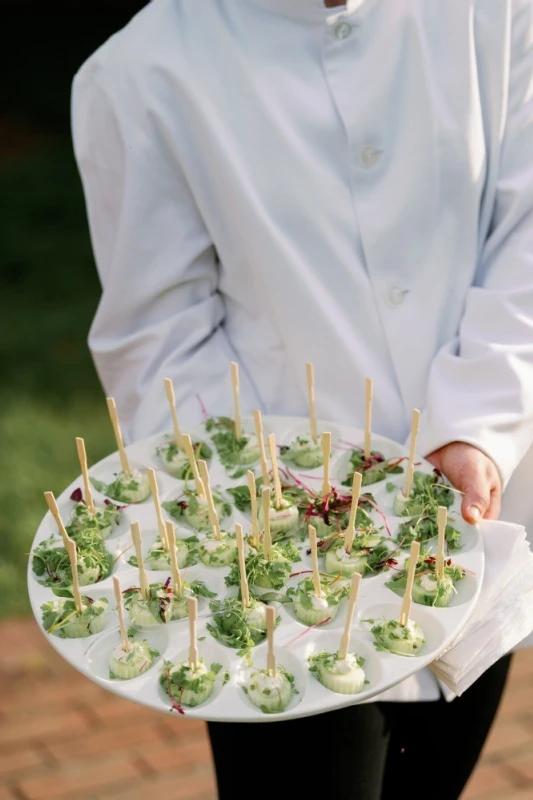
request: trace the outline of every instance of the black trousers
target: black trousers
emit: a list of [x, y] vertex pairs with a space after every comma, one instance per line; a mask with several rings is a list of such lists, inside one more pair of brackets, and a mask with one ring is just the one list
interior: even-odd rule
[[290, 800], [321, 797], [330, 800], [397, 800], [402, 796], [427, 796], [434, 800], [457, 800], [474, 768], [496, 713], [506, 681], [511, 656], [506, 656], [485, 672], [470, 689], [450, 703], [443, 699], [433, 702], [399, 703], [369, 703], [299, 720], [262, 724], [212, 723], [208, 725], [216, 770], [220, 800], [248, 800], [251, 796]]

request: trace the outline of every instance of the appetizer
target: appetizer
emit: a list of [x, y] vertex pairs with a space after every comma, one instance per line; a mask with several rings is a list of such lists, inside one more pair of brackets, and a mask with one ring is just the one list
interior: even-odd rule
[[[77, 550], [77, 561], [79, 582], [81, 586], [93, 584], [102, 580], [110, 574], [112, 566], [112, 557], [102, 545], [102, 541], [98, 533], [85, 531], [76, 538]], [[69, 555], [65, 546], [61, 546], [59, 541], [52, 536], [38, 545], [33, 552], [32, 561], [32, 569], [39, 578], [44, 578], [45, 585], [59, 585], [67, 586], [72, 583], [72, 573]]]
[[[176, 521], [185, 523], [198, 532], [206, 532], [211, 530], [211, 524], [208, 504], [206, 498], [199, 496], [196, 489], [186, 488], [184, 492], [177, 499], [163, 503], [163, 507], [170, 515]], [[213, 499], [219, 519], [223, 519], [231, 515], [231, 505], [223, 499], [222, 495], [215, 491], [213, 494]]]
[[129, 649], [124, 649], [123, 645], [119, 644], [114, 648], [110, 654], [109, 661], [110, 678], [114, 679], [129, 680], [137, 677], [147, 672], [153, 664], [154, 660], [159, 657], [159, 651], [151, 648], [147, 641], [140, 641], [129, 638]]
[[[222, 665], [218, 663], [212, 663], [208, 668], [203, 659], [199, 659], [195, 665], [188, 660], [174, 664], [169, 661], [165, 661], [160, 678], [161, 685], [169, 696], [177, 710], [181, 710], [181, 706], [195, 707], [207, 701], [213, 692], [216, 679], [222, 669]], [[227, 682], [229, 675], [224, 673], [223, 682]]]
[[281, 713], [286, 709], [296, 692], [294, 676], [279, 664], [274, 673], [269, 675], [269, 669], [254, 670], [242, 688], [247, 695], [250, 701], [264, 713], [269, 714]]
[[215, 537], [213, 534], [207, 536], [198, 546], [198, 555], [200, 560], [204, 565], [214, 567], [224, 567], [232, 564], [236, 561], [237, 555], [237, 546], [235, 536], [232, 532], [220, 531], [220, 538]]
[[209, 598], [216, 597], [215, 593], [208, 590], [204, 583], [200, 581], [186, 582], [181, 580], [181, 588], [179, 592], [171, 587], [170, 577], [165, 583], [155, 583], [149, 585], [149, 596], [145, 597], [140, 587], [132, 587], [124, 592], [124, 604], [129, 613], [132, 623], [140, 627], [151, 627], [166, 623], [172, 620], [184, 619], [187, 615], [187, 602], [190, 597], [201, 596]]
[[[192, 476], [192, 471], [187, 453], [173, 441], [156, 447], [156, 454], [165, 469], [175, 477], [182, 480], [189, 480]], [[204, 441], [193, 442], [193, 446], [196, 458], [201, 459], [210, 460], [212, 456], [212, 450]]]
[[310, 627], [327, 623], [334, 620], [337, 615], [340, 603], [348, 593], [347, 587], [334, 582], [330, 577], [324, 576], [320, 578], [320, 595], [315, 591], [315, 587], [312, 577], [307, 577], [300, 581], [296, 587], [290, 587], [285, 594], [292, 599], [295, 615], [302, 623]]
[[[407, 548], [413, 540], [419, 541], [422, 545], [436, 538], [438, 533], [437, 521], [435, 511], [432, 511], [427, 513], [416, 516], [400, 524], [396, 538], [397, 544], [403, 548]], [[445, 537], [448, 548], [452, 551], [461, 549], [461, 532], [455, 528], [450, 524], [446, 524]]]
[[[284, 494], [278, 504], [274, 495], [271, 495], [270, 501], [269, 518], [271, 535], [273, 539], [282, 538], [293, 535], [298, 531], [300, 524], [300, 516], [298, 506], [296, 501], [288, 495]], [[262, 504], [259, 509], [258, 519], [260, 527], [263, 527], [265, 519]]]
[[311, 655], [308, 660], [310, 671], [318, 681], [328, 689], [341, 694], [357, 694], [363, 689], [366, 680], [363, 668], [365, 659], [353, 653], [347, 653], [345, 657], [341, 658], [338, 652], [328, 652], [323, 650]]
[[401, 623], [397, 620], [392, 619], [377, 622], [374, 620], [368, 620], [372, 625], [371, 632], [374, 637], [376, 649], [380, 651], [387, 651], [397, 655], [408, 656], [413, 656], [418, 655], [422, 647], [426, 642], [423, 632], [418, 623], [410, 619], [404, 624]]
[[448, 508], [452, 506], [454, 501], [454, 494], [452, 488], [444, 484], [442, 474], [436, 469], [431, 473], [414, 472], [411, 492], [407, 498], [400, 489], [394, 500], [393, 511], [398, 516], [407, 516], [412, 517], [427, 514], [431, 511], [435, 511], [438, 505]]
[[355, 571], [364, 576], [367, 572], [376, 573], [387, 568], [390, 556], [390, 551], [387, 543], [387, 539], [375, 530], [361, 531], [355, 535], [350, 552], [346, 551], [344, 539], [334, 543], [326, 552], [324, 568], [327, 573], [351, 576]]
[[260, 448], [258, 440], [255, 434], [247, 434], [237, 435], [234, 421], [228, 417], [209, 418], [206, 423], [206, 430], [210, 434], [217, 451], [220, 461], [227, 470], [234, 470], [231, 478], [243, 476], [248, 468], [258, 463], [260, 459]]
[[266, 632], [266, 606], [255, 598], [250, 598], [249, 605], [245, 606], [241, 599], [231, 597], [221, 600], [212, 600], [209, 607], [213, 613], [213, 624], [207, 622], [207, 628], [213, 636], [227, 646], [239, 649], [245, 649], [255, 646], [265, 638]]
[[43, 627], [50, 634], [55, 633], [62, 638], [85, 638], [103, 631], [106, 621], [106, 614], [108, 607], [108, 600], [104, 598], [94, 600], [86, 596], [82, 596], [82, 611], [77, 610], [75, 601], [72, 595], [69, 593], [59, 599], [48, 601], [41, 606]]
[[351, 486], [354, 472], [360, 472], [362, 475], [362, 485], [364, 486], [380, 482], [386, 479], [388, 475], [403, 473], [403, 469], [400, 464], [403, 458], [392, 458], [388, 459], [379, 451], [372, 450], [367, 458], [362, 448], [356, 448], [352, 450], [349, 462], [350, 465], [348, 473], [342, 484], [347, 486]]
[[[269, 558], [261, 544], [256, 548], [250, 548], [245, 560], [247, 580], [250, 585], [261, 588], [278, 590], [284, 587], [292, 571], [293, 563], [301, 560], [299, 552], [292, 542], [272, 544]], [[240, 571], [238, 565], [234, 564], [229, 574], [225, 579], [226, 586], [239, 585], [240, 581]]]
[[147, 499], [150, 494], [150, 488], [148, 478], [146, 471], [142, 471], [134, 467], [128, 474], [123, 471], [115, 474], [115, 479], [109, 484], [91, 477], [91, 482], [95, 489], [114, 500], [130, 504], [134, 504], [142, 502]]
[[113, 533], [113, 528], [120, 524], [121, 508], [109, 502], [105, 503], [103, 507], [95, 507], [94, 513], [89, 509], [83, 500], [80, 490], [76, 490], [71, 497], [76, 503], [72, 511], [70, 521], [66, 526], [66, 530], [69, 536], [76, 541], [78, 541], [77, 537], [80, 533], [88, 531], [97, 533], [103, 541]]
[[248, 679], [242, 687], [252, 703], [264, 713], [281, 713], [286, 709], [296, 691], [294, 683], [294, 676], [283, 667], [277, 664], [274, 648], [274, 633], [276, 625], [276, 611], [271, 607], [267, 607], [266, 612], [267, 642], [267, 650], [266, 669], [256, 669], [252, 671]]
[[280, 455], [284, 461], [292, 462], [296, 466], [308, 469], [313, 469], [322, 466], [324, 462], [322, 444], [322, 435], [320, 434], [314, 439], [310, 436], [297, 436], [295, 440], [288, 446], [282, 446], [280, 449]]
[[[165, 548], [159, 535], [150, 547], [144, 560], [147, 568], [154, 571], [161, 570], [168, 570], [171, 564], [171, 560], [169, 552]], [[194, 555], [194, 546], [197, 541], [196, 537], [190, 537], [187, 539], [182, 539], [176, 538], [176, 550], [178, 565], [181, 568], [195, 564], [196, 562]], [[132, 566], [138, 566], [137, 556], [132, 556], [127, 562]]]
[[[311, 523], [317, 530], [318, 535], [322, 538], [326, 538], [345, 529], [348, 523], [352, 497], [351, 495], [340, 495], [335, 487], [324, 497], [318, 494], [312, 496], [311, 502], [307, 501], [305, 509], [305, 520]], [[355, 524], [358, 529], [365, 528], [373, 528], [374, 524], [369, 513], [372, 507], [376, 506], [375, 500], [372, 494], [366, 493], [359, 498]]]
[[[412, 598], [415, 603], [429, 606], [444, 607], [448, 605], [455, 591], [455, 583], [465, 577], [464, 569], [452, 563], [450, 559], [446, 560], [444, 564], [444, 574], [441, 578], [437, 578], [436, 569], [437, 559], [432, 555], [426, 552], [421, 554], [416, 568], [412, 592]], [[394, 574], [386, 584], [392, 591], [403, 596], [406, 587], [408, 559], [404, 569]]]

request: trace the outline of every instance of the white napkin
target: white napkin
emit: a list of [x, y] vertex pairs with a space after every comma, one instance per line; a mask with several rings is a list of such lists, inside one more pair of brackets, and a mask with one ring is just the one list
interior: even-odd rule
[[462, 694], [484, 672], [501, 657], [521, 643], [533, 630], [533, 559], [523, 526], [497, 521], [483, 521], [480, 526], [485, 549], [485, 572], [480, 596], [474, 612], [457, 638], [446, 652], [430, 666], [434, 674], [438, 678], [445, 696], [448, 701]]

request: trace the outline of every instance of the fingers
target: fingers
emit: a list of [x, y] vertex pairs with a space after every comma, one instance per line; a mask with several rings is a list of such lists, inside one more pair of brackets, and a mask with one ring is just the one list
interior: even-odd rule
[[491, 489], [490, 484], [486, 479], [474, 474], [463, 484], [464, 495], [462, 505], [462, 513], [465, 520], [472, 524], [476, 524], [486, 515], [491, 503]]
[[485, 518], [494, 520], [499, 518], [501, 507], [501, 489], [498, 482], [498, 486], [494, 487], [491, 493], [490, 503], [488, 508], [485, 514]]

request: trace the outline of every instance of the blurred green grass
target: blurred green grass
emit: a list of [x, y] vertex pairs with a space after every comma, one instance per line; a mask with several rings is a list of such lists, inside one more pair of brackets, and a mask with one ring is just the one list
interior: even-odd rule
[[0, 616], [19, 615], [28, 611], [25, 571], [30, 544], [46, 508], [43, 497], [45, 489], [58, 493], [79, 474], [74, 438], [77, 434], [85, 438], [90, 462], [98, 460], [114, 448], [104, 400], [86, 344], [87, 332], [97, 304], [100, 291], [89, 243], [81, 189], [68, 138], [55, 137], [49, 143], [0, 167], [0, 193], [8, 200], [0, 217], [0, 240], [2, 248], [2, 268], [0, 274], [0, 315], [2, 332], [0, 338], [0, 599]]

